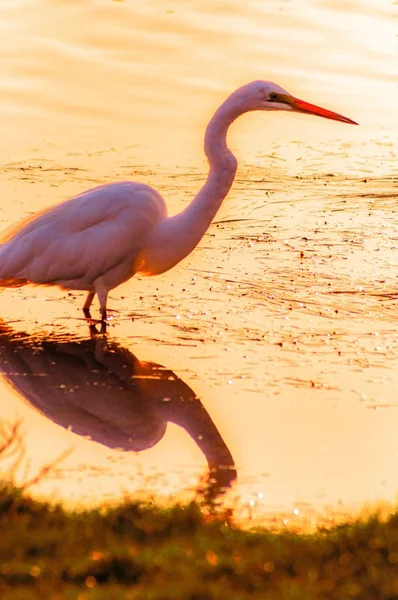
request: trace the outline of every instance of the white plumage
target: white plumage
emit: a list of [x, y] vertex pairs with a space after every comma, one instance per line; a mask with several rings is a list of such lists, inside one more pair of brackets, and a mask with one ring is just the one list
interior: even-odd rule
[[93, 291], [110, 290], [132, 277], [137, 270], [136, 259], [150, 231], [156, 224], [168, 215], [164, 200], [155, 190], [143, 184], [128, 182], [119, 182], [93, 188], [42, 213], [24, 223], [0, 248], [0, 285], [15, 287], [29, 283], [45, 285], [57, 285], [66, 289]]

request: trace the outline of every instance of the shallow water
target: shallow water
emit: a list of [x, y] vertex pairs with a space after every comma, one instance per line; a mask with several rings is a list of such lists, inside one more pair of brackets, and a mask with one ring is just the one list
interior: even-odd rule
[[333, 1], [217, 2], [88, 2], [78, 6], [71, 2], [3, 1], [0, 8], [0, 27], [3, 43], [3, 67], [0, 82], [0, 111], [3, 130], [0, 219], [3, 226], [101, 182], [131, 178], [153, 185], [164, 195], [173, 214], [199, 190], [208, 170], [202, 154], [203, 129], [212, 112], [233, 88], [255, 78], [273, 79], [294, 94], [360, 121], [360, 128], [300, 115], [249, 114], [234, 125], [228, 140], [241, 161], [235, 186], [198, 249], [172, 271], [154, 279], [133, 279], [110, 295], [112, 318], [107, 340], [91, 335], [81, 315], [82, 294], [35, 288], [4, 291], [1, 295], [0, 359], [3, 376], [0, 417], [9, 420], [21, 417], [31, 474], [70, 449], [53, 474], [34, 487], [34, 492], [80, 502], [116, 498], [125, 492], [163, 497], [192, 497], [205, 486], [210, 465], [214, 480], [206, 492], [213, 498], [223, 486], [230, 486], [223, 499], [242, 519], [281, 514], [293, 521], [352, 514], [363, 506], [397, 501], [398, 444], [395, 428], [398, 404], [397, 175], [397, 4], [386, 0], [343, 3]]

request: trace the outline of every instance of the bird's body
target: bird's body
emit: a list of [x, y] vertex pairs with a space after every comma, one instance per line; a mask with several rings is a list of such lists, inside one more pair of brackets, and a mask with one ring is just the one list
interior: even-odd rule
[[42, 213], [27, 222], [10, 239], [0, 246], [0, 277], [4, 273], [11, 279], [8, 285], [12, 285], [11, 277], [15, 277], [15, 286], [27, 283], [50, 285], [54, 284], [66, 289], [94, 291], [94, 282], [101, 277], [107, 289], [112, 289], [136, 273], [135, 260], [151, 229], [168, 215], [163, 197], [147, 185], [131, 182], [118, 182], [93, 188]]
[[25, 222], [5, 238], [0, 248], [0, 287], [18, 287], [29, 283], [39, 285], [57, 285], [65, 289], [84, 290], [89, 292], [83, 309], [87, 317], [93, 297], [97, 294], [100, 302], [102, 319], [106, 318], [107, 293], [136, 274], [151, 275], [162, 273], [173, 267], [192, 251], [202, 238], [232, 185], [237, 167], [237, 161], [227, 146], [226, 137], [229, 126], [238, 116], [251, 110], [291, 110], [316, 114], [331, 119], [352, 123], [349, 119], [295, 99], [277, 85], [267, 82], [257, 81], [238, 89], [219, 108], [207, 127], [205, 139], [205, 152], [209, 160], [210, 170], [206, 183], [189, 205], [178, 215], [168, 217], [165, 201], [160, 194], [147, 185], [130, 182], [119, 182], [96, 187], [39, 214]]

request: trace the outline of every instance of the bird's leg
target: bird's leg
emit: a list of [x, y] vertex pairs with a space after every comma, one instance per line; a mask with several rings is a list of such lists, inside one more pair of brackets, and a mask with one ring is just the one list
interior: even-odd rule
[[106, 308], [108, 291], [105, 286], [101, 279], [97, 279], [94, 283], [99, 302], [100, 303], [101, 321], [105, 323], [107, 316], [107, 312]]
[[94, 298], [95, 294], [95, 292], [89, 292], [87, 296], [86, 300], [83, 307], [83, 312], [85, 317], [89, 319], [91, 319], [90, 307]]

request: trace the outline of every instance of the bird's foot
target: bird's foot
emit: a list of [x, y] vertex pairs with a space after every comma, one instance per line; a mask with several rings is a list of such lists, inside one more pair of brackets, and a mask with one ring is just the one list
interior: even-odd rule
[[[107, 325], [105, 321], [99, 321], [91, 320], [90, 324], [89, 322], [89, 327], [90, 337], [93, 338], [99, 335], [102, 335], [106, 334], [107, 330]], [[100, 329], [98, 330], [96, 325], [100, 325]]]
[[[89, 308], [84, 307], [83, 312], [89, 327], [90, 335], [92, 338], [96, 335], [106, 333], [107, 324], [106, 321], [106, 309], [105, 312], [105, 318], [101, 318], [101, 320], [93, 319], [90, 312]], [[96, 325], [100, 325], [100, 330], [99, 332]], [[103, 311], [101, 311], [101, 317], [103, 317]]]

